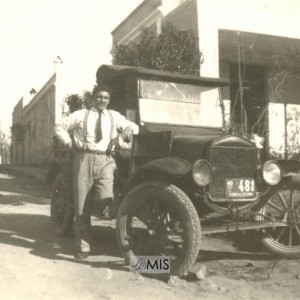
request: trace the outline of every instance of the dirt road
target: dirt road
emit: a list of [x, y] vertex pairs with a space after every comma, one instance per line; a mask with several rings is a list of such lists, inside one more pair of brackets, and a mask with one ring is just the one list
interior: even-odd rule
[[268, 254], [263, 252], [249, 240], [249, 236], [234, 236], [203, 237], [202, 248], [199, 254], [198, 262], [205, 266], [207, 272], [204, 280], [183, 279], [173, 278], [168, 281], [148, 278], [129, 272], [119, 252], [116, 241], [113, 221], [101, 222], [93, 218], [93, 234], [98, 252], [84, 261], [78, 261], [73, 258], [73, 238], [63, 239], [55, 236], [52, 231], [49, 210], [48, 186], [39, 183], [29, 178], [0, 174], [0, 282], [0, 299], [98, 299], [240, 299], [273, 299], [300, 299], [300, 260], [281, 260], [273, 258]]

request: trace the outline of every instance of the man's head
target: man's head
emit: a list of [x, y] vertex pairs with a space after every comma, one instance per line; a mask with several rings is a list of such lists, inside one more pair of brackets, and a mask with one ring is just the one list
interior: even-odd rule
[[112, 89], [108, 86], [104, 84], [99, 84], [95, 86], [92, 93], [93, 105], [97, 110], [101, 111], [105, 109], [106, 109], [110, 102], [111, 90]]

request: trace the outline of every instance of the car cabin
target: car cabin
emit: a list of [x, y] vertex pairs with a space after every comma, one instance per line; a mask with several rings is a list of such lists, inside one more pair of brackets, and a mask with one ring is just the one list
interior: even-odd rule
[[113, 91], [112, 99], [109, 108], [118, 111], [128, 119], [136, 123], [141, 126], [141, 132], [152, 132], [171, 131], [175, 135], [219, 135], [223, 133], [224, 123], [224, 108], [220, 88], [228, 85], [228, 81], [214, 78], [208, 78], [186, 75], [182, 75], [168, 72], [135, 67], [112, 65], [102, 65], [97, 71], [96, 75], [97, 79], [97, 84], [101, 82], [110, 85]]

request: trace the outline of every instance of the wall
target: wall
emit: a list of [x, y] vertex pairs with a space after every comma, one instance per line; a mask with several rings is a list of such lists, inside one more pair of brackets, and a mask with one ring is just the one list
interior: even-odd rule
[[[23, 163], [22, 156], [22, 144], [17, 141], [16, 136], [12, 130], [11, 145], [11, 163], [14, 164]], [[22, 122], [23, 108], [23, 99], [22, 97], [14, 108], [12, 116], [12, 123], [13, 125]]]
[[[143, 2], [123, 21], [112, 31], [113, 41], [113, 47], [120, 43], [126, 41], [124, 40], [132, 39], [132, 37], [129, 37], [134, 32], [136, 28], [140, 29], [146, 21], [151, 20], [149, 25], [155, 22], [156, 18], [162, 14], [156, 9], [162, 4], [161, 0], [148, 0]], [[127, 35], [129, 39], [126, 39]]]
[[[295, 78], [300, 78], [299, 70], [295, 71], [294, 77], [283, 80], [285, 84], [278, 89], [274, 83], [274, 78], [277, 78], [278, 72], [272, 67], [274, 63], [273, 58], [283, 53], [294, 66], [299, 67], [299, 57], [294, 55], [296, 49], [300, 54], [300, 2], [292, 0], [242, 0], [186, 0], [172, 11], [164, 12], [163, 4], [158, 8], [162, 11], [161, 23], [171, 22], [179, 29], [193, 29], [199, 38], [199, 48], [203, 55], [204, 60], [201, 66], [200, 76], [232, 79], [232, 65], [239, 63], [238, 52], [238, 42], [243, 48], [240, 58], [240, 62], [246, 65], [251, 73], [259, 72], [259, 77], [263, 83], [258, 83], [254, 89], [255, 93], [249, 98], [248, 102], [260, 100], [261, 104], [253, 105], [262, 108], [266, 100], [270, 102], [267, 112], [269, 136], [267, 136], [269, 150], [276, 149], [281, 156], [290, 157], [298, 154], [300, 147], [300, 138], [295, 137], [295, 132], [300, 132], [300, 127], [296, 124], [300, 124], [300, 96], [300, 80]], [[141, 28], [141, 18], [132, 28], [127, 19], [116, 28], [120, 32], [124, 29], [127, 33], [132, 31], [136, 34], [130, 36], [133, 40], [138, 32]], [[148, 1], [144, 1], [129, 17], [142, 16], [146, 19], [145, 12], [140, 8]], [[224, 99], [230, 99], [234, 97], [230, 92], [230, 88], [223, 88], [222, 93]], [[148, 17], [159, 9], [148, 6]], [[250, 76], [253, 82], [255, 78]], [[119, 42], [123, 41], [119, 37]], [[297, 148], [297, 153], [293, 150]]]
[[52, 141], [51, 137], [54, 133], [53, 130], [55, 122], [55, 110], [54, 106], [55, 100], [55, 87], [53, 84], [39, 99], [36, 103], [27, 110], [23, 117], [23, 122], [26, 127], [25, 152], [25, 164], [32, 165], [41, 165], [45, 164], [49, 156], [51, 151]]
[[16, 135], [12, 131], [12, 164], [32, 166], [43, 166], [47, 164], [47, 161], [51, 154], [52, 150], [52, 140], [51, 138], [54, 132], [54, 125], [56, 122], [56, 107], [58, 102], [56, 98], [56, 75], [54, 74], [36, 95], [31, 100], [24, 108], [21, 100], [14, 109], [13, 118], [13, 125], [20, 123], [25, 130], [25, 137], [23, 141], [18, 141]]
[[[300, 5], [299, 1], [289, 0], [284, 1], [276, 0], [271, 1], [267, 0], [229, 0], [225, 1], [221, 0], [197, 0], [198, 25], [200, 45], [200, 49], [206, 58], [202, 66], [201, 75], [208, 76], [218, 76], [218, 64], [215, 63], [219, 61], [219, 45], [218, 34], [219, 30], [228, 30], [239, 31], [292, 38], [300, 39]], [[254, 36], [252, 46], [255, 46], [257, 42]], [[276, 49], [272, 48], [273, 52]]]
[[[207, 25], [208, 27], [215, 23], [218, 28], [251, 32], [279, 36], [296, 38], [300, 38], [299, 22], [300, 8], [300, 1], [290, 0], [281, 1], [283, 0], [242, 0], [244, 1], [236, 0], [198, 0], [198, 2], [204, 2], [209, 6], [213, 12]], [[208, 12], [203, 11], [203, 15]]]
[[185, 1], [166, 16], [163, 20], [164, 23], [171, 23], [175, 25], [179, 30], [193, 30], [198, 37], [197, 18], [197, 10], [196, 1]]

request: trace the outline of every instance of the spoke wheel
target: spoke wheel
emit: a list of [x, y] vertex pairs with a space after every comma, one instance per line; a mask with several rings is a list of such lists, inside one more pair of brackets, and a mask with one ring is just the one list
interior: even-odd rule
[[54, 228], [55, 233], [60, 236], [68, 236], [71, 232], [74, 220], [74, 211], [71, 205], [72, 201], [70, 190], [70, 188], [67, 184], [65, 179], [62, 173], [60, 173], [56, 177], [52, 187], [51, 194], [51, 217]]
[[289, 257], [300, 257], [300, 188], [292, 188], [290, 189], [286, 189], [278, 190], [269, 200], [259, 213], [261, 220], [278, 221], [282, 222], [287, 226], [267, 229], [264, 230], [263, 238], [262, 241], [264, 246], [271, 252], [278, 255]]
[[135, 187], [132, 191], [130, 191], [121, 203], [118, 213], [117, 222], [117, 232], [118, 242], [125, 259], [129, 264], [131, 256], [166, 256], [170, 257], [171, 274], [181, 276], [187, 272], [189, 268], [195, 261], [199, 252], [201, 232], [199, 219], [196, 211], [190, 199], [179, 189], [176, 186], [165, 183], [155, 182], [147, 182]]

